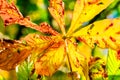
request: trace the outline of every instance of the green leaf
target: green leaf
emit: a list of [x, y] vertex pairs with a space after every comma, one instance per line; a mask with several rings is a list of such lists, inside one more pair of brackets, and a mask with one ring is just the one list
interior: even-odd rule
[[[34, 75], [30, 75], [33, 73], [31, 73], [33, 69], [33, 62], [24, 61], [22, 64], [20, 64], [16, 70], [17, 74], [18, 80], [29, 80], [30, 79], [31, 80], [33, 77], [33, 79], [37, 79], [37, 75], [33, 74]], [[18, 69], [18, 70], [17, 71], [17, 69]]]
[[108, 75], [108, 80], [120, 80], [120, 60], [118, 59], [117, 58], [117, 51], [110, 49], [109, 48], [109, 52], [107, 60], [107, 65], [106, 63]]

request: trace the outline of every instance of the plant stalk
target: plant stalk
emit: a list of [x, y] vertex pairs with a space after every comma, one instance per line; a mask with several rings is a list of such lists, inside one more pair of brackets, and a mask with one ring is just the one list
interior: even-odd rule
[[73, 71], [72, 68], [70, 61], [69, 53], [68, 46], [67, 39], [65, 39], [65, 49], [67, 56], [68, 61], [70, 70], [71, 73], [70, 74], [72, 79], [73, 80], [74, 80], [73, 75], [74, 74], [71, 74]]

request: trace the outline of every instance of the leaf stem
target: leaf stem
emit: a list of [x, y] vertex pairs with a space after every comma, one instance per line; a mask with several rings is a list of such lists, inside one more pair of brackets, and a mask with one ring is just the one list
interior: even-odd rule
[[70, 70], [71, 73], [70, 74], [72, 79], [73, 80], [74, 80], [73, 75], [74, 74], [71, 74], [73, 71], [72, 68], [70, 61], [69, 53], [68, 46], [67, 39], [65, 39], [65, 49], [67, 56], [68, 61]]

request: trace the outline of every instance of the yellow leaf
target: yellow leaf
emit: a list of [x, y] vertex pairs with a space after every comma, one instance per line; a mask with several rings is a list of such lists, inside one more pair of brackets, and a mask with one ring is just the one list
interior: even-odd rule
[[87, 58], [87, 61], [89, 61], [91, 56], [92, 50], [93, 49], [84, 43], [80, 43], [80, 45], [79, 43], [77, 47], [81, 53], [82, 54]]
[[68, 54], [67, 52], [68, 56], [68, 61], [70, 61], [70, 65], [72, 70], [72, 72], [78, 72], [84, 80], [86, 80], [87, 79], [88, 80], [88, 67], [86, 60], [87, 61], [85, 57], [86, 56], [81, 55], [81, 51], [80, 53], [79, 49], [77, 49], [77, 46], [72, 43], [73, 42], [68, 41]]
[[38, 59], [35, 63], [35, 69], [38, 74], [43, 75], [50, 76], [51, 75], [56, 71], [57, 71], [59, 67], [60, 67], [64, 60], [65, 54], [64, 49], [65, 45], [64, 47], [64, 42], [62, 41], [58, 41], [60, 42], [57, 42], [51, 45], [51, 47], [50, 45], [48, 49], [46, 49], [46, 50], [42, 56], [38, 58]]
[[31, 53], [31, 60], [34, 60], [35, 64], [35, 69], [37, 73], [41, 75], [45, 75], [49, 76], [53, 74], [61, 65], [63, 61], [65, 56], [64, 47], [64, 43], [63, 39], [59, 36], [43, 36], [36, 34], [29, 34], [28, 36], [23, 39], [27, 42], [27, 44], [32, 47], [31, 51], [32, 55]]
[[83, 23], [88, 21], [93, 18], [103, 10], [111, 4], [114, 0], [77, 0], [76, 3], [74, 10], [73, 17], [73, 19], [70, 27], [67, 33], [67, 35], [71, 35], [71, 33], [73, 33], [76, 29], [80, 28], [80, 27]]
[[64, 34], [65, 34], [65, 30], [64, 25], [65, 24], [64, 21], [64, 4], [62, 0], [50, 0], [50, 5], [48, 9], [49, 9], [49, 11], [53, 17], [57, 22], [60, 27], [60, 28], [63, 33]]
[[38, 57], [39, 55], [39, 57], [43, 55], [44, 54], [44, 50], [45, 51], [52, 45], [57, 42], [61, 40], [61, 37], [59, 36], [44, 36], [37, 34], [31, 34], [27, 35], [25, 38], [21, 39], [26, 42], [31, 48], [31, 54], [32, 52], [31, 56], [32, 54], [31, 59], [32, 60], [36, 60], [37, 58], [35, 57]]
[[120, 19], [118, 18], [114, 19], [107, 19], [99, 21], [97, 21], [87, 26], [86, 27], [79, 30], [72, 35], [77, 38], [81, 41], [87, 44], [92, 47], [94, 47], [95, 43], [96, 44], [100, 47], [103, 48], [107, 48], [109, 47], [116, 50], [119, 50], [120, 46], [120, 29], [119, 27], [120, 23]]
[[[83, 23], [88, 21], [98, 14], [104, 9], [110, 5], [114, 0], [77, 0], [73, 14], [73, 19], [70, 28], [67, 33], [67, 36], [66, 34], [64, 26], [64, 5], [62, 0], [49, 0], [50, 2], [49, 10], [54, 19], [57, 21], [63, 34], [62, 36], [57, 32], [52, 29], [51, 26], [46, 23], [42, 23], [38, 25], [30, 21], [29, 18], [24, 18], [14, 4], [10, 4], [5, 0], [0, 0], [0, 15], [6, 25], [13, 24], [18, 24], [35, 29], [41, 32], [53, 35], [55, 36], [48, 36], [35, 34], [31, 34], [23, 38], [23, 42], [20, 41], [20, 42], [12, 40], [4, 40], [4, 39], [0, 41], [0, 67], [1, 69], [10, 70], [15, 68], [17, 64], [18, 64], [26, 58], [31, 54], [31, 58], [29, 59], [33, 60], [37, 74], [49, 76], [56, 72], [63, 63], [66, 56], [67, 54], [67, 63], [69, 63], [70, 69], [73, 72], [78, 72], [82, 78], [84, 80], [89, 80], [88, 73], [88, 65], [86, 57], [82, 55], [84, 53], [81, 53], [79, 48], [80, 48], [77, 44], [76, 38], [81, 41], [82, 41], [92, 47], [94, 47], [94, 43], [103, 48], [107, 48], [110, 47], [116, 50], [118, 50], [120, 46], [120, 36], [119, 38], [120, 32], [119, 26], [120, 24], [120, 19], [107, 19], [100, 21], [94, 22], [96, 23], [91, 24], [86, 27], [79, 30], [79, 25], [80, 27]], [[25, 41], [25, 44], [22, 43]]]

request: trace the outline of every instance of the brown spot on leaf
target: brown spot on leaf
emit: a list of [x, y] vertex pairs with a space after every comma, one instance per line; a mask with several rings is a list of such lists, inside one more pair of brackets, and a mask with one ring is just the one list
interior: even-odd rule
[[116, 33], [116, 34], [120, 34], [120, 31], [119, 31], [117, 32]]
[[108, 46], [107, 41], [103, 38], [102, 39], [102, 40], [104, 43], [107, 48]]
[[89, 27], [90, 31], [94, 26], [94, 24], [91, 24], [90, 29]]
[[99, 32], [95, 33], [98, 35], [99, 35]]
[[106, 26], [105, 31], [112, 27], [113, 27], [113, 23], [111, 23], [107, 28]]
[[96, 5], [103, 5], [105, 3], [102, 2], [100, 2]]
[[99, 44], [99, 41], [97, 40], [94, 42], [97, 44]]
[[110, 36], [110, 40], [114, 42], [116, 42], [116, 38], [115, 40], [114, 38]]
[[86, 15], [87, 15], [87, 13], [83, 13]]
[[80, 62], [78, 58], [76, 58], [76, 67], [79, 67], [80, 66]]
[[120, 50], [118, 50], [117, 53], [117, 59], [120, 60]]
[[86, 40], [80, 37], [77, 38], [77, 39], [82, 42], [86, 43]]
[[90, 57], [90, 61], [88, 62], [89, 66], [95, 62], [101, 59], [98, 57]]
[[8, 20], [7, 20], [6, 21], [5, 19], [4, 24], [6, 27], [9, 22]]
[[98, 3], [100, 0], [88, 0], [88, 3], [89, 5]]
[[106, 79], [108, 76], [107, 72], [104, 72], [103, 75]]
[[90, 30], [89, 31], [88, 29], [87, 34], [90, 35]]

